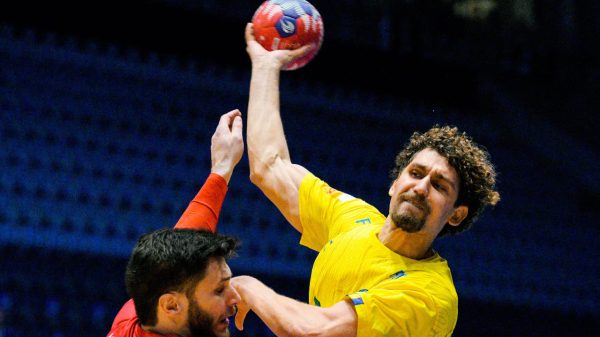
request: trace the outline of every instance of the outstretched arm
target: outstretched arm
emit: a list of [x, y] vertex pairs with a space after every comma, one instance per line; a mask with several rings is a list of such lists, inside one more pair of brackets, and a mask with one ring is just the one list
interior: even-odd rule
[[302, 232], [298, 211], [298, 191], [302, 179], [308, 172], [303, 166], [294, 165], [291, 161], [280, 115], [279, 80], [281, 68], [287, 63], [307, 53], [311, 47], [306, 46], [296, 50], [286, 50], [266, 51], [254, 38], [252, 23], [247, 23], [245, 34], [248, 52], [252, 65], [248, 111], [248, 127], [247, 136], [250, 171], [250, 178], [278, 208], [284, 216], [298, 231]]
[[209, 230], [215, 233], [220, 212], [227, 190], [227, 186], [229, 182], [234, 168], [242, 157], [244, 148], [242, 132], [243, 125], [240, 111], [236, 109], [229, 112], [221, 116], [219, 123], [211, 139], [211, 173], [200, 190], [188, 206], [175, 226], [175, 228], [187, 228], [201, 230]]
[[[221, 207], [227, 191], [227, 186], [234, 168], [241, 158], [243, 154], [244, 147], [242, 133], [242, 122], [240, 110], [235, 109], [221, 116], [219, 123], [211, 139], [211, 173], [198, 193], [188, 206], [174, 228], [184, 228], [215, 231]], [[131, 336], [139, 323], [133, 300], [129, 299], [124, 305], [115, 318], [108, 336]]]
[[312, 306], [278, 294], [258, 280], [249, 276], [238, 276], [231, 279], [231, 285], [236, 289], [242, 300], [237, 304], [238, 310], [235, 319], [236, 328], [242, 330], [245, 317], [250, 310], [254, 311], [267, 326], [278, 336], [310, 336], [349, 337], [356, 336], [358, 320], [357, 315], [350, 300], [341, 301], [329, 308], [323, 308]]

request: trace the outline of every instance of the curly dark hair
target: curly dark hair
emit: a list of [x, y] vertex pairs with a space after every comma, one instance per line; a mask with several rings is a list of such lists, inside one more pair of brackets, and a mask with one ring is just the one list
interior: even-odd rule
[[185, 292], [189, 297], [195, 285], [204, 278], [207, 267], [212, 258], [222, 258], [226, 260], [233, 256], [238, 245], [238, 240], [235, 238], [206, 231], [201, 231], [189, 229], [173, 229], [169, 228], [155, 231], [141, 237], [134, 248], [127, 265], [125, 277], [126, 288], [129, 295], [133, 300], [138, 318], [143, 325], [155, 325], [157, 320], [157, 313], [156, 309], [160, 296], [170, 291]]
[[459, 194], [454, 206], [465, 205], [469, 208], [467, 217], [457, 227], [446, 224], [438, 236], [443, 236], [447, 234], [455, 234], [470, 228], [475, 220], [479, 217], [487, 205], [495, 205], [500, 199], [499, 193], [495, 191], [496, 173], [494, 166], [490, 161], [490, 155], [484, 147], [476, 143], [464, 132], [459, 132], [456, 127], [435, 125], [425, 133], [414, 132], [408, 143], [395, 159], [395, 166], [389, 175], [394, 181], [404, 169], [412, 160], [417, 153], [427, 148], [433, 149], [446, 158], [450, 164], [457, 172], [460, 178]]

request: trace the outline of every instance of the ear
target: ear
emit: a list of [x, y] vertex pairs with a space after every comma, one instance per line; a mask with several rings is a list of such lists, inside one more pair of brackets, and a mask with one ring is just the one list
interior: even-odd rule
[[164, 294], [159, 297], [158, 304], [158, 310], [168, 315], [176, 315], [182, 312], [184, 308], [181, 302], [181, 297], [179, 293], [174, 292], [170, 292]]
[[468, 207], [464, 205], [461, 205], [454, 209], [454, 210], [447, 223], [453, 226], [457, 226], [467, 217], [468, 213]]
[[397, 179], [395, 180], [394, 180], [389, 189], [388, 194], [391, 197], [393, 195], [395, 188], [395, 184]]

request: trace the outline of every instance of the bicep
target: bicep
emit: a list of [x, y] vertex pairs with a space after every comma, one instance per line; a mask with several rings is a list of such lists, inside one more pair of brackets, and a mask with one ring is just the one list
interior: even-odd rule
[[283, 324], [284, 328], [280, 330], [274, 331], [277, 336], [293, 336], [316, 337], [353, 337], [357, 336], [358, 316], [351, 301], [348, 299], [339, 302], [330, 307], [325, 308], [313, 306], [305, 303], [295, 304], [295, 309], [291, 310], [285, 314], [289, 320]]
[[353, 304], [350, 299], [346, 299], [337, 303], [331, 307], [324, 309], [326, 318], [326, 320], [321, 332], [319, 335], [323, 336], [338, 337], [336, 336], [342, 337], [357, 336], [357, 330], [358, 318]]
[[302, 180], [310, 171], [300, 165], [294, 164], [285, 160], [277, 159], [268, 166], [267, 173], [259, 176], [253, 176], [251, 180], [258, 186], [267, 197], [279, 210], [290, 224], [296, 228], [302, 234], [302, 227], [299, 214], [299, 191]]

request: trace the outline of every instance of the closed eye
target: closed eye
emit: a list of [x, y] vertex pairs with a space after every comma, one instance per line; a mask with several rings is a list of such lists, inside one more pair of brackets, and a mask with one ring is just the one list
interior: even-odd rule
[[410, 176], [414, 178], [422, 178], [422, 175], [420, 171], [416, 170], [413, 170], [409, 171]]
[[440, 191], [445, 192], [447, 192], [447, 188], [441, 184], [436, 182], [433, 183], [434, 188], [435, 188]]

